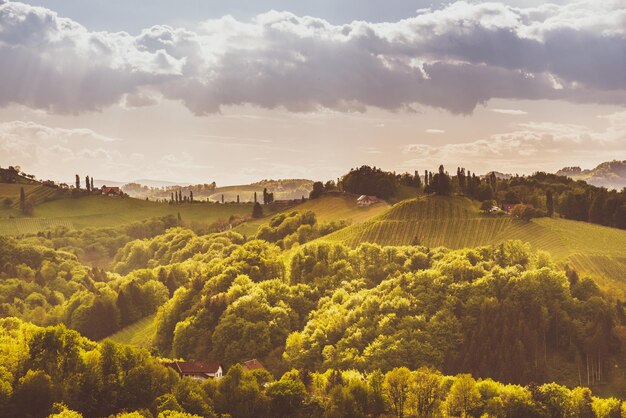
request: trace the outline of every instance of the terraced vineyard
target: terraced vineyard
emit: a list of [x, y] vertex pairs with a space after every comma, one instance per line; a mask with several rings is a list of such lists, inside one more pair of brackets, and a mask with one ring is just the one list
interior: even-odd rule
[[12, 204], [11, 206], [14, 210], [19, 208], [20, 187], [24, 188], [26, 200], [31, 201], [34, 205], [38, 205], [56, 198], [63, 192], [56, 188], [39, 185], [11, 184], [0, 183], [0, 200], [7, 198], [12, 199]]
[[457, 248], [494, 244], [510, 239], [518, 239], [529, 243], [535, 248], [548, 251], [556, 261], [562, 264], [568, 263], [579, 271], [595, 278], [606, 288], [619, 291], [622, 295], [626, 295], [626, 231], [587, 223], [554, 218], [535, 219], [527, 222], [510, 217], [485, 215], [480, 212], [477, 203], [463, 197], [424, 197], [400, 202], [387, 211], [368, 221], [341, 230], [323, 239], [342, 242], [353, 247], [365, 242], [373, 242], [385, 245], [402, 245], [419, 243], [431, 247], [442, 246]]
[[59, 227], [73, 228], [73, 224], [71, 220], [67, 219], [34, 218], [33, 218], [10, 218], [6, 219], [0, 219], [0, 235], [15, 235], [32, 234], [52, 228]]

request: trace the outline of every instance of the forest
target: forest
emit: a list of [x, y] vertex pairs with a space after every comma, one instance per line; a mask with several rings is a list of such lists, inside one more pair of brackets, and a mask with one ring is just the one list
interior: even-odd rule
[[[22, 410], [26, 416], [106, 416], [126, 411], [137, 416], [292, 416], [508, 416], [515, 417], [590, 416], [621, 416], [621, 400], [593, 396], [591, 390], [609, 383], [614, 362], [620, 362], [626, 317], [623, 302], [604, 293], [593, 280], [554, 263], [548, 254], [517, 240], [494, 245], [453, 250], [442, 247], [359, 245], [351, 248], [323, 237], [348, 225], [344, 221], [318, 222], [315, 212], [293, 210], [274, 215], [250, 237], [233, 230], [219, 233], [198, 234], [170, 216], [113, 228], [59, 229], [20, 238], [0, 237], [2, 339], [0, 344], [2, 389], [1, 408], [8, 417]], [[219, 361], [225, 369], [224, 379], [199, 382], [183, 379], [162, 363], [167, 359]], [[105, 339], [116, 331], [153, 314], [155, 331], [149, 350], [117, 344]], [[246, 373], [239, 364], [249, 358], [261, 359], [267, 370]], [[92, 259], [99, 260], [101, 267], [89, 265]]]

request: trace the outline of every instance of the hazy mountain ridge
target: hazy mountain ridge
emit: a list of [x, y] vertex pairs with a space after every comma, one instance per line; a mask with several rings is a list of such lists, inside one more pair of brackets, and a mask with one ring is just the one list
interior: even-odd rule
[[593, 169], [582, 169], [578, 166], [570, 167], [566, 167], [556, 172], [556, 174], [569, 177], [575, 180], [583, 180], [595, 186], [619, 189], [626, 187], [626, 160], [614, 160], [601, 163]]

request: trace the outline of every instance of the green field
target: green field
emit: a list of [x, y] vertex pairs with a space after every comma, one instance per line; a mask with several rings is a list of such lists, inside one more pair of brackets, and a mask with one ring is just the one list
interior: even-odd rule
[[[177, 216], [179, 212], [184, 222], [210, 224], [219, 219], [227, 219], [232, 215], [247, 216], [252, 213], [252, 204], [210, 204], [204, 203], [173, 205], [130, 198], [119, 198], [94, 195], [75, 198], [68, 197], [43, 203], [35, 206], [33, 217], [24, 217], [14, 208], [0, 208], [0, 234], [9, 235], [35, 233], [54, 226], [65, 226], [69, 228], [104, 227], [116, 226], [155, 217], [170, 215]], [[265, 208], [269, 215], [277, 210], [274, 205]]]
[[122, 343], [139, 347], [148, 348], [151, 346], [151, 342], [155, 331], [154, 319], [155, 315], [151, 315], [124, 328], [107, 338], [119, 343]]
[[531, 244], [533, 248], [548, 251], [556, 261], [563, 264], [568, 263], [581, 272], [593, 277], [606, 288], [619, 291], [622, 295], [626, 294], [626, 231], [587, 223], [554, 218], [543, 218], [524, 221], [507, 216], [484, 215], [479, 210], [478, 203], [463, 197], [422, 197], [400, 202], [387, 211], [372, 219], [336, 232], [322, 239], [338, 241], [354, 247], [363, 242], [373, 242], [385, 245], [403, 245], [417, 243], [430, 247], [443, 246], [454, 248], [468, 247], [498, 243], [508, 239], [518, 239]]

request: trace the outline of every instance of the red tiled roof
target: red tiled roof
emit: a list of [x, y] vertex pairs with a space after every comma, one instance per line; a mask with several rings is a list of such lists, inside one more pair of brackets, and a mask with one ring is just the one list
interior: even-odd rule
[[167, 365], [173, 368], [182, 374], [199, 374], [201, 373], [214, 374], [219, 370], [220, 364], [216, 362], [207, 363], [198, 361], [178, 361], [176, 362], [168, 363]]
[[263, 365], [256, 359], [250, 359], [252, 360], [245, 361], [243, 364], [243, 369], [247, 371], [257, 370], [261, 369], [265, 369]]
[[105, 194], [112, 193], [120, 193], [120, 188], [118, 187], [109, 187], [103, 186], [101, 190], [103, 191], [101, 192]]

